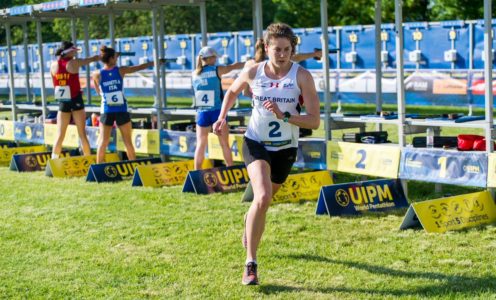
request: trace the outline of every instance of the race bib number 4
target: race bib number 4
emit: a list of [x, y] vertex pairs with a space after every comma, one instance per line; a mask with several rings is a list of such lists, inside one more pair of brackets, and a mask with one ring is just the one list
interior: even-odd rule
[[260, 123], [260, 130], [262, 141], [266, 146], [275, 147], [279, 147], [287, 145], [291, 143], [292, 137], [292, 129], [290, 124], [282, 121], [274, 117], [270, 117], [268, 118], [264, 118]]
[[71, 100], [70, 87], [68, 86], [56, 86], [55, 89], [55, 99], [59, 101], [69, 101]]
[[198, 107], [213, 107], [214, 105], [214, 91], [196, 91], [195, 94], [195, 106]]
[[124, 100], [123, 93], [120, 91], [116, 91], [118, 92], [108, 93], [105, 94], [106, 100], [107, 105], [112, 106], [120, 106], [124, 104]]

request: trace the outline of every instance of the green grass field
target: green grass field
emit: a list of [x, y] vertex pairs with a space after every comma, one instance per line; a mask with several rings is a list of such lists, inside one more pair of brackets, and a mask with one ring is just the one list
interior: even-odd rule
[[[259, 266], [260, 286], [248, 287], [240, 285], [245, 255], [241, 242], [243, 227], [242, 218], [249, 205], [240, 202], [242, 193], [205, 195], [183, 194], [180, 186], [157, 189], [131, 187], [129, 181], [113, 184], [91, 184], [82, 179], [56, 179], [45, 177], [44, 173], [16, 173], [0, 167], [0, 289], [0, 299], [48, 299], [75, 298], [98, 299], [240, 299], [263, 298], [292, 299], [415, 299], [422, 298], [461, 299], [472, 298], [485, 299], [496, 298], [496, 242], [494, 238], [496, 225], [443, 234], [428, 234], [419, 230], [399, 231], [405, 210], [390, 214], [369, 214], [358, 217], [335, 217], [315, 216], [316, 201], [273, 205], [269, 211], [267, 227], [259, 252]], [[409, 201], [417, 201], [476, 191], [480, 189], [444, 185], [442, 194], [435, 194], [433, 183], [409, 182]], [[414, 112], [460, 112], [464, 109], [419, 107]], [[361, 180], [362, 176], [336, 174], [337, 183]], [[373, 106], [345, 106], [345, 111], [373, 110]], [[396, 128], [388, 127], [392, 140], [396, 140]], [[460, 131], [443, 130], [443, 135], [457, 135]], [[333, 135], [339, 138], [342, 132], [338, 131]]]
[[[431, 298], [458, 299], [473, 298], [487, 299], [496, 297], [496, 271], [493, 263], [496, 259], [495, 226], [442, 234], [428, 234], [418, 230], [398, 231], [404, 211], [390, 215], [374, 214], [358, 217], [315, 217], [315, 202], [273, 205], [269, 211], [267, 228], [259, 253], [261, 286], [245, 287], [240, 284], [244, 255], [241, 240], [243, 215], [248, 206], [240, 202], [241, 193], [202, 196], [182, 193], [180, 187], [155, 189], [131, 187], [128, 181], [115, 184], [91, 184], [82, 179], [52, 179], [41, 173], [15, 173], [2, 166], [0, 188], [0, 295], [4, 298], [54, 299], [67, 298], [109, 298], [118, 299], [165, 298], [224, 299], [271, 298], [288, 299]], [[411, 200], [416, 201], [430, 197], [428, 184], [413, 183]], [[351, 179], [338, 175], [338, 180], [345, 181]]]

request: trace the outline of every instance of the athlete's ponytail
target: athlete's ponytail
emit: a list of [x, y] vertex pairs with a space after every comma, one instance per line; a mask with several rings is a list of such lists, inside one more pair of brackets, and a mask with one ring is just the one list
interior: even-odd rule
[[266, 32], [264, 36], [264, 42], [267, 46], [268, 45], [270, 44], [270, 40], [274, 38], [285, 38], [289, 40], [291, 44], [292, 48], [292, 55], [296, 54], [295, 53], [297, 42], [298, 40], [292, 29], [289, 25], [282, 23], [274, 23], [272, 24], [271, 24], [267, 27]]
[[257, 39], [257, 41], [255, 45], [255, 55], [254, 59], [256, 63], [258, 63], [263, 61], [266, 59], [265, 46], [264, 41], [261, 37], [260, 39]]
[[202, 73], [203, 69], [203, 65], [202, 61], [203, 59], [201, 55], [198, 55], [197, 58], [197, 63], [196, 68], [194, 72], [196, 75], [200, 75]]

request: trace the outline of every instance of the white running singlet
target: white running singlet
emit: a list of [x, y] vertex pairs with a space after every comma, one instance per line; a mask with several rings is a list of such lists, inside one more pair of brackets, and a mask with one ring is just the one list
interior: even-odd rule
[[293, 147], [298, 147], [299, 127], [283, 121], [276, 118], [274, 114], [266, 109], [262, 105], [264, 101], [271, 101], [275, 103], [283, 113], [288, 112], [292, 115], [299, 115], [299, 97], [301, 93], [300, 89], [297, 83], [297, 73], [299, 68], [299, 64], [293, 63], [287, 75], [279, 80], [275, 80], [266, 76], [265, 71], [267, 61], [258, 65], [256, 76], [251, 84], [253, 109], [252, 113], [245, 136], [250, 139], [264, 144], [265, 148], [269, 151], [276, 151]]

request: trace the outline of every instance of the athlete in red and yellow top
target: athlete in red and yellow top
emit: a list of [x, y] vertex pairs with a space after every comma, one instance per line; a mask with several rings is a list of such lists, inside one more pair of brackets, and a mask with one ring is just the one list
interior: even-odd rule
[[62, 150], [62, 144], [65, 137], [66, 131], [72, 117], [77, 127], [79, 137], [84, 155], [91, 155], [91, 151], [88, 139], [85, 130], [85, 119], [86, 117], [79, 78], [79, 67], [101, 60], [99, 55], [84, 59], [77, 59], [76, 56], [78, 50], [72, 42], [65, 41], [56, 52], [57, 60], [52, 63], [50, 69], [54, 86], [54, 97], [59, 103], [59, 110], [57, 116], [57, 120], [58, 134], [52, 152], [52, 158], [58, 158]]

